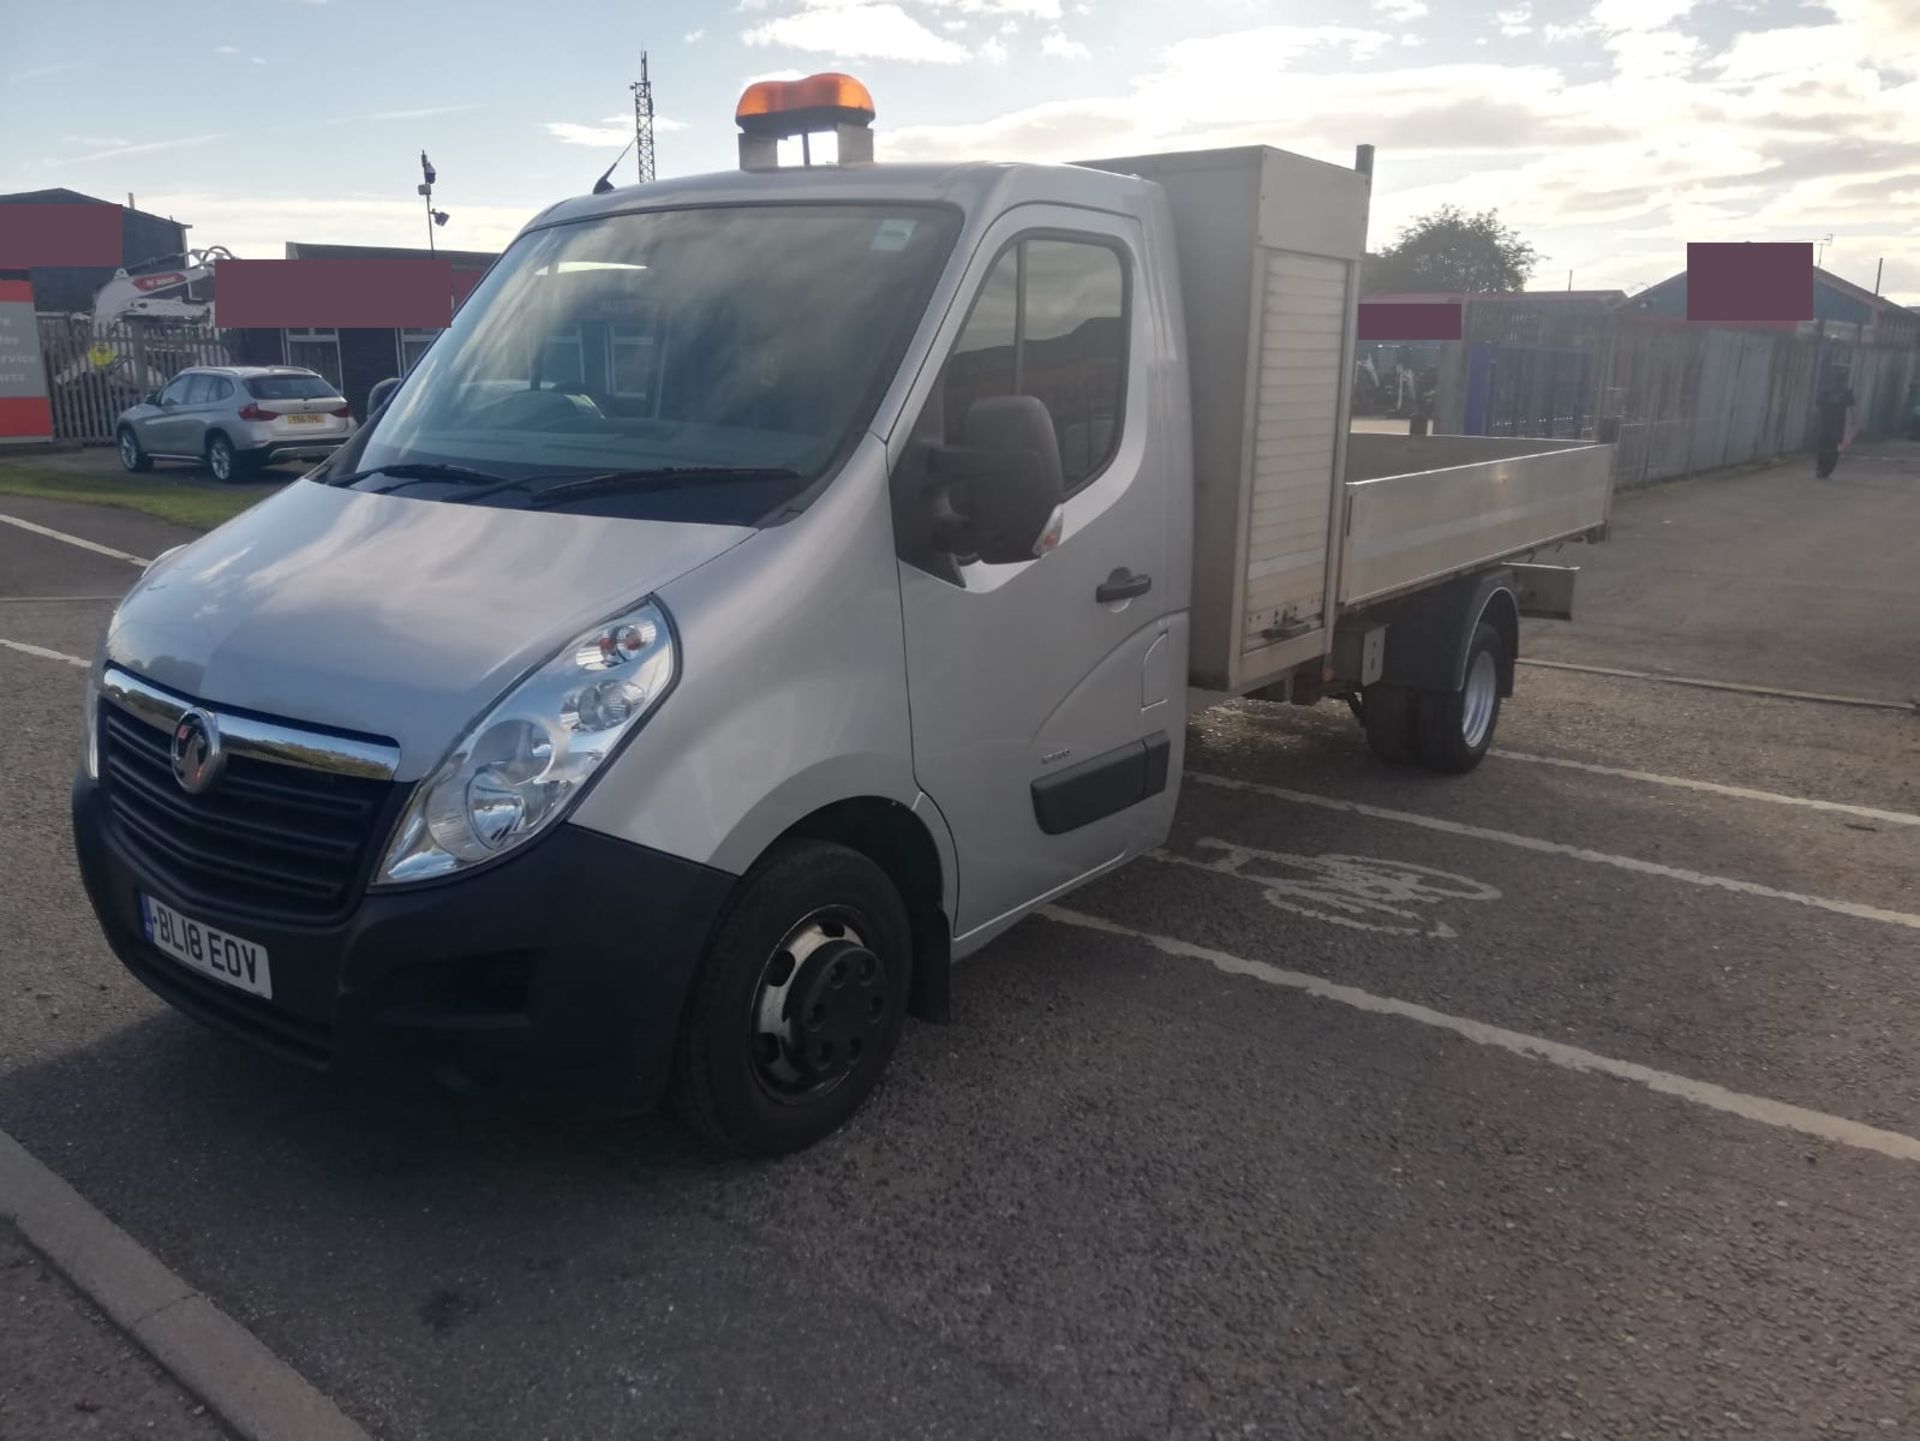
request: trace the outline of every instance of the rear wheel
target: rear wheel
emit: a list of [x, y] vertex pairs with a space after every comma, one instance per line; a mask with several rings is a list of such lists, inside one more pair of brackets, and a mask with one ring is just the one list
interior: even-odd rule
[[117, 441], [119, 458], [123, 468], [129, 472], [145, 472], [152, 469], [153, 461], [143, 450], [134, 431], [131, 426], [121, 426], [118, 432]]
[[228, 437], [217, 432], [208, 439], [206, 451], [206, 468], [214, 479], [224, 483], [240, 477], [250, 468], [250, 459], [237, 451]]
[[1418, 695], [1415, 718], [1415, 743], [1420, 764], [1438, 772], [1460, 774], [1476, 768], [1490, 747], [1497, 725], [1501, 703], [1501, 673], [1503, 640], [1497, 628], [1484, 622], [1477, 626], [1468, 653], [1462, 688], [1452, 692], [1428, 691]]
[[838, 844], [808, 840], [782, 846], [745, 878], [715, 934], [689, 1000], [676, 1051], [671, 1092], [678, 1112], [702, 1137], [728, 1150], [776, 1156], [810, 1146], [845, 1124], [874, 1089], [897, 1043], [904, 1021], [911, 964], [910, 926], [904, 903], [888, 876], [867, 857]]

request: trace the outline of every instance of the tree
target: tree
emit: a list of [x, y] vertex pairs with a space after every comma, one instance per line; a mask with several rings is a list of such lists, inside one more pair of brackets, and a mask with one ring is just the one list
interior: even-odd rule
[[1405, 225], [1395, 242], [1365, 260], [1364, 281], [1369, 291], [1455, 291], [1477, 293], [1521, 290], [1538, 260], [1537, 250], [1500, 221], [1496, 210], [1468, 213], [1449, 203]]

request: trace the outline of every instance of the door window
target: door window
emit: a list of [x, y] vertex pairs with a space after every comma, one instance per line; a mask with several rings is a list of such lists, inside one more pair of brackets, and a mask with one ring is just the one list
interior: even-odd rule
[[185, 403], [189, 388], [196, 377], [191, 374], [184, 374], [174, 378], [161, 393], [160, 400], [163, 405], [181, 405]]
[[183, 402], [190, 407], [207, 403], [212, 397], [215, 377], [204, 374], [197, 374], [190, 377], [189, 383]]
[[1070, 494], [1102, 471], [1116, 448], [1124, 399], [1127, 349], [1126, 274], [1118, 248], [1100, 242], [1036, 237], [1021, 241], [1002, 255], [985, 283], [952, 354], [942, 381], [945, 440], [959, 443], [968, 407], [987, 396], [1020, 394], [1038, 397], [1048, 406], [1059, 439], [1065, 485]]
[[206, 400], [211, 403], [216, 403], [231, 399], [233, 392], [233, 384], [230, 378], [215, 376], [210, 378], [212, 384]]

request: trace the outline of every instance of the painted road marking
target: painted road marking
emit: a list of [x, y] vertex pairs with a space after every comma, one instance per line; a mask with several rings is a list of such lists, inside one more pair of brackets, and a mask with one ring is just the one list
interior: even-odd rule
[[1810, 702], [1892, 710], [1910, 713], [1920, 710], [1920, 701], [1912, 700], [1903, 701], [1791, 690], [1759, 685], [1692, 677], [1685, 677], [1620, 668], [1578, 664], [1523, 657], [1517, 663], [1522, 665], [1588, 674], [1641, 680], [1674, 685]]
[[1895, 825], [1920, 826], [1920, 815], [1863, 806], [1781, 794], [1749, 788], [1539, 755], [1496, 749], [1489, 752], [1500, 759], [1575, 770], [1647, 783], [1694, 790], [1736, 798], [1792, 806], [1886, 822]]
[[1246, 880], [1262, 890], [1268, 903], [1281, 910], [1352, 929], [1450, 939], [1458, 935], [1446, 921], [1432, 920], [1410, 907], [1453, 900], [1488, 901], [1501, 898], [1498, 889], [1453, 873], [1411, 863], [1347, 855], [1301, 856], [1249, 847], [1207, 836], [1196, 843], [1200, 849], [1217, 853], [1211, 860], [1161, 850], [1151, 853], [1155, 860]]
[[12, 516], [0, 512], [0, 522], [68, 544], [143, 567], [151, 563], [148, 558], [138, 556], [73, 535]]
[[1813, 1110], [1744, 1093], [1565, 1044], [1454, 1015], [1184, 941], [1135, 930], [1115, 922], [1057, 906], [1045, 906], [1036, 913], [1057, 923], [1142, 942], [1168, 955], [1209, 962], [1222, 972], [1251, 978], [1375, 1014], [1390, 1015], [1454, 1033], [1470, 1041], [1579, 1072], [1599, 1074], [1636, 1083], [1653, 1091], [1760, 1123], [1903, 1160], [1920, 1162], [1920, 1139]]
[[0, 638], [0, 647], [41, 658], [64, 662], [87, 670], [90, 664], [87, 660], [47, 648], [23, 642]]
[[1583, 848], [1510, 832], [1462, 823], [1433, 816], [1397, 810], [1194, 771], [1189, 780], [1223, 789], [1242, 791], [1334, 811], [1357, 814], [1443, 833], [1502, 844], [1539, 853], [1552, 854], [1641, 874], [1654, 875], [1690, 884], [1790, 902], [1843, 915], [1920, 930], [1920, 915], [1778, 889], [1756, 883]]

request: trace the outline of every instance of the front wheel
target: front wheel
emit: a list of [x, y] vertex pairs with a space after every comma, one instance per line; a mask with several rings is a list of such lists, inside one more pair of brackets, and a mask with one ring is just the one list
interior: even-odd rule
[[748, 1154], [779, 1155], [811, 1146], [844, 1124], [873, 1091], [903, 1029], [911, 965], [911, 925], [897, 888], [880, 868], [860, 853], [831, 842], [805, 840], [782, 846], [746, 876], [716, 931], [683, 1016], [671, 1087], [677, 1111], [694, 1130], [719, 1147]]
[[126, 471], [136, 473], [151, 471], [153, 464], [152, 458], [144, 452], [131, 426], [121, 426], [117, 438], [118, 453], [120, 461]]
[[1477, 767], [1491, 746], [1501, 708], [1501, 674], [1503, 641], [1497, 628], [1484, 622], [1477, 625], [1466, 661], [1464, 683], [1457, 692], [1423, 691], [1418, 698], [1415, 730], [1418, 759], [1423, 766], [1442, 773], [1463, 774]]

